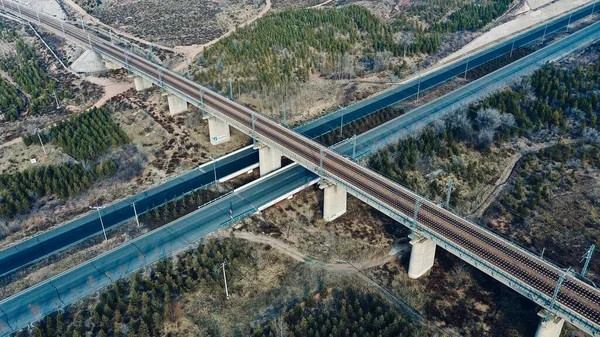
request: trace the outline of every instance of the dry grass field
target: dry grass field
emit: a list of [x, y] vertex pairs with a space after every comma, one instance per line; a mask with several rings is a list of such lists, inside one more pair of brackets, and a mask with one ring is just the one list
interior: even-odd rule
[[95, 1], [76, 0], [76, 3], [104, 23], [117, 29], [158, 44], [170, 47], [184, 45], [203, 44], [218, 37], [234, 27], [246, 21], [256, 15], [264, 3], [251, 0], [222, 0], [218, 1], [204, 0], [198, 1], [182, 0], [169, 0], [165, 1], [149, 0], [111, 0], [103, 1], [98, 7]]

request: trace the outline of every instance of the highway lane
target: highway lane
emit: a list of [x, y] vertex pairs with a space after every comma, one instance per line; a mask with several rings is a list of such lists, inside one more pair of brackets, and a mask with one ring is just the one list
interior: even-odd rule
[[[135, 217], [133, 206], [135, 202], [137, 213], [142, 214], [155, 207], [213, 183], [215, 172], [219, 180], [242, 170], [246, 170], [258, 164], [258, 153], [251, 147], [247, 147], [223, 157], [218, 161], [206, 163], [199, 167], [167, 181], [146, 191], [112, 204], [101, 210], [102, 218], [106, 229], [110, 230]], [[38, 235], [0, 251], [0, 277], [67, 248], [90, 237], [102, 232], [97, 212], [93, 211], [75, 220]]]
[[[296, 128], [298, 132], [313, 138], [340, 126], [342, 113], [344, 124], [350, 123], [383, 108], [414, 96], [419, 89], [423, 90], [442, 83], [467, 70], [482, 64], [511, 50], [525, 45], [546, 34], [562, 29], [570, 22], [575, 22], [588, 16], [592, 11], [597, 12], [600, 8], [595, 9], [593, 4], [574, 11], [573, 15], [565, 15], [552, 21], [546, 25], [539, 26], [517, 36], [513, 39], [481, 51], [430, 73], [419, 79], [414, 79], [394, 89], [340, 110]], [[101, 232], [99, 221], [96, 213], [92, 213], [6, 249], [0, 251], [0, 277], [26, 266], [48, 256], [56, 253]], [[164, 184], [111, 205], [101, 211], [106, 228], [110, 230], [134, 217], [132, 204], [136, 202], [136, 208], [140, 214], [151, 208], [208, 184], [214, 180], [214, 175], [193, 170], [178, 177], [176, 181], [169, 181]], [[418, 121], [424, 121], [431, 109], [422, 107], [409, 114], [404, 115], [380, 127], [377, 133], [369, 133], [357, 141], [359, 155], [364, 155], [390, 138], [398, 136], [396, 132], [404, 126], [405, 132]], [[236, 157], [227, 157], [227, 161], [216, 160], [218, 179], [247, 168], [257, 164], [258, 156], [256, 150], [246, 149], [244, 153], [236, 154]], [[507, 67], [504, 72], [510, 72], [515, 67]], [[435, 114], [429, 117], [439, 117]]]
[[[554, 61], [589, 45], [597, 40], [600, 31], [597, 25], [584, 28], [579, 34], [558, 41], [523, 58], [516, 61], [511, 64], [453, 91], [450, 93], [416, 108], [407, 113], [374, 128], [356, 137], [356, 159], [367, 155], [404, 136], [411, 134], [417, 129], [426, 125], [452, 111], [452, 107], [456, 107], [477, 95], [481, 96], [507, 84], [512, 80], [524, 75], [547, 62]], [[353, 153], [354, 142], [345, 141], [337, 148], [349, 156]]]
[[[329, 179], [337, 180], [345, 184], [355, 193], [360, 194], [366, 191], [369, 197], [374, 198], [384, 207], [400, 212], [399, 216], [410, 214], [418, 197], [412, 193], [372, 172], [361, 167], [345, 159], [302, 136], [298, 135], [251, 111], [210, 92], [204, 92], [204, 102], [234, 124], [238, 124], [241, 129], [249, 133], [251, 118], [256, 126], [256, 135], [261, 141], [272, 142], [274, 146], [281, 146], [287, 156], [297, 159], [308, 168], [327, 175]], [[498, 237], [443, 210], [432, 204], [424, 203], [423, 211], [419, 211], [419, 230], [441, 242], [451, 241], [458, 249], [463, 249], [490, 264], [499, 273], [507, 274], [522, 285], [540, 292], [548, 297], [548, 291], [555, 283], [561, 271], [545, 262]], [[585, 323], [597, 324], [597, 310], [599, 301], [596, 290], [568, 276], [564, 289], [561, 289], [557, 306], [561, 314], [567, 315], [575, 311], [579, 317], [586, 317], [589, 321], [584, 322], [574, 321], [579, 326], [590, 329]], [[198, 100], [199, 92], [196, 85], [173, 74], [162, 73], [163, 81], [170, 87], [191, 97], [193, 102]], [[153, 71], [154, 66], [142, 59], [134, 57], [130, 61], [132, 66], [157, 78], [161, 77], [160, 71]], [[97, 46], [117, 58], [121, 52], [113, 52], [114, 48], [107, 46]], [[438, 221], [433, 210], [443, 215], [442, 220]], [[320, 169], [319, 160], [323, 161]]]
[[[305, 187], [318, 181], [318, 177], [297, 165], [291, 165], [282, 170], [286, 174], [274, 174], [262, 178], [268, 184], [256, 183], [247, 185], [219, 199], [197, 211], [136, 239], [133, 240], [64, 273], [41, 283], [17, 295], [0, 302], [0, 335], [5, 336], [29, 324], [108, 285], [114, 281], [131, 273], [138, 269], [175, 252], [186, 248], [206, 235], [237, 219], [256, 212], [257, 209], [268, 204], [275, 198]], [[232, 210], [234, 219], [230, 218], [230, 209]]]

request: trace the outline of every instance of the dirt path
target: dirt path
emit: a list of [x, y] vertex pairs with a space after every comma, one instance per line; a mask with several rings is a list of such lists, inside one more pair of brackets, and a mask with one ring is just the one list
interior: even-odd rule
[[[238, 28], [231, 28], [228, 32], [213, 40], [201, 45], [179, 46], [172, 48], [177, 52], [184, 55], [185, 59], [190, 63], [192, 63], [193, 59], [199, 54], [206, 48], [216, 43], [222, 39], [227, 37], [234, 33]], [[272, 6], [271, 0], [266, 0], [266, 4], [264, 8], [253, 18], [240, 25], [239, 28], [245, 27], [251, 24], [262, 17], [269, 12]], [[187, 63], [184, 61], [172, 69], [175, 71], [181, 71], [186, 69]]]
[[118, 30], [109, 25], [102, 22], [98, 19], [89, 14], [72, 0], [61, 0], [85, 20], [99, 26], [111, 31], [115, 34], [135, 41], [156, 48], [172, 52], [176, 52], [174, 49], [145, 40], [128, 33]]
[[500, 176], [494, 185], [484, 190], [482, 194], [489, 194], [485, 198], [483, 202], [474, 209], [471, 213], [472, 217], [473, 216], [481, 217], [483, 213], [499, 195], [503, 190], [512, 174], [516, 166], [516, 165], [523, 156], [523, 153], [517, 153], [509, 158], [508, 164], [505, 168]]
[[7, 148], [11, 146], [22, 142], [22, 138], [20, 137], [13, 139], [2, 144], [0, 144], [0, 149], [5, 148]]
[[[490, 187], [487, 191], [491, 191], [480, 205], [479, 205], [471, 212], [470, 216], [481, 217], [487, 208], [495, 201], [506, 186], [515, 172], [519, 161], [525, 156], [542, 150], [558, 144], [558, 142], [548, 142], [544, 143], [540, 143], [529, 146], [525, 144], [521, 144], [521, 151], [510, 157], [507, 165], [493, 187]], [[567, 140], [564, 140], [560, 143], [568, 145], [579, 141], [579, 139], [571, 139]]]
[[[264, 244], [268, 245], [275, 249], [299, 262], [308, 264], [318, 266], [328, 271], [340, 273], [356, 273], [360, 271], [380, 266], [397, 259], [395, 254], [389, 255], [366, 261], [349, 263], [344, 261], [340, 261], [337, 263], [327, 263], [313, 258], [302, 253], [295, 248], [277, 239], [270, 237], [247, 232], [233, 232], [236, 238], [252, 242]], [[216, 234], [219, 237], [228, 237], [229, 233], [227, 232], [220, 232]]]
[[92, 106], [97, 108], [101, 107], [112, 98], [129, 90], [134, 88], [134, 84], [129, 82], [115, 82], [109, 78], [101, 78], [93, 76], [89, 76], [84, 79], [89, 82], [100, 86], [104, 88], [105, 92], [103, 96]]
[[[352, 262], [340, 261], [337, 263], [327, 263], [312, 258], [302, 253], [295, 248], [277, 239], [270, 237], [247, 232], [233, 232], [236, 238], [252, 242], [264, 244], [268, 245], [277, 250], [281, 253], [290, 257], [299, 262], [317, 266], [327, 271], [335, 273], [354, 274], [361, 279], [374, 290], [377, 291], [395, 307], [406, 315], [410, 316], [412, 320], [419, 322], [432, 328], [433, 331], [439, 331], [444, 335], [454, 336], [455, 334], [442, 330], [433, 322], [428, 320], [419, 312], [403, 300], [382, 286], [376, 281], [363, 272], [368, 269], [384, 265], [397, 259], [397, 252], [394, 248], [388, 255], [374, 259], [361, 262]], [[220, 231], [215, 235], [222, 238], [229, 237], [230, 232]]]
[[320, 8], [334, 1], [335, 0], [328, 0], [324, 2], [313, 6], [308, 8]]

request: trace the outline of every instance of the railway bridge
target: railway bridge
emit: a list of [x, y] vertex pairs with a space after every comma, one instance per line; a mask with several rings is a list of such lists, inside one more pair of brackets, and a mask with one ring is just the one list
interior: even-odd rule
[[[88, 31], [8, 0], [0, 0], [0, 11], [45, 28], [101, 55], [111, 67], [123, 67], [133, 74], [137, 90], [146, 90], [155, 84], [167, 93], [170, 111], [173, 115], [186, 110], [190, 103], [202, 110], [209, 124], [211, 143], [217, 144], [228, 141], [231, 126], [251, 136], [259, 152], [261, 176], [281, 167], [281, 157], [285, 156], [320, 176], [320, 185], [324, 192], [324, 218], [331, 221], [346, 212], [347, 193], [351, 194], [411, 229], [412, 249], [409, 266], [409, 276], [417, 279], [432, 268], [437, 247], [443, 248], [542, 306], [540, 324], [536, 336], [558, 337], [565, 320], [594, 336], [600, 336], [600, 291], [575, 275], [549, 263], [490, 231], [446, 210], [382, 176], [291, 130], [186, 78], [94, 35]], [[594, 4], [587, 15], [596, 12]]]

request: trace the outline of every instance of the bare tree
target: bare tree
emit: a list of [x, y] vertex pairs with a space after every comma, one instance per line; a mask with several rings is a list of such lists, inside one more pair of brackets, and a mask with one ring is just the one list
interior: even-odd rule
[[271, 327], [274, 332], [276, 337], [286, 337], [290, 336], [289, 328], [282, 314], [277, 317], [270, 322]]
[[586, 143], [591, 143], [600, 142], [600, 132], [597, 130], [593, 128], [586, 127], [582, 132], [582, 136]]
[[491, 129], [484, 129], [480, 130], [477, 136], [477, 140], [478, 144], [477, 145], [482, 149], [489, 149], [493, 143], [495, 134], [495, 130]]
[[446, 120], [446, 124], [449, 130], [458, 130], [459, 140], [468, 141], [472, 138], [473, 131], [466, 109], [462, 109], [449, 115]]
[[516, 119], [515, 121], [514, 115], [507, 113], [503, 113], [505, 114], [501, 114], [500, 119], [501, 117], [501, 124], [500, 128], [503, 129], [508, 129], [513, 128], [516, 124]]
[[502, 123], [502, 119], [500, 111], [496, 109], [488, 108], [490, 109], [480, 109], [477, 113], [475, 120], [475, 126], [480, 130], [487, 129], [492, 130], [496, 130]]

